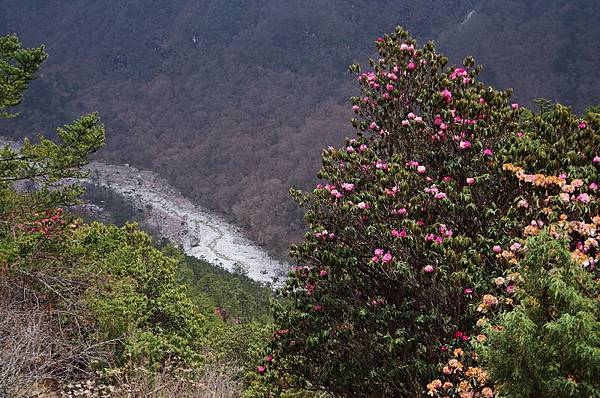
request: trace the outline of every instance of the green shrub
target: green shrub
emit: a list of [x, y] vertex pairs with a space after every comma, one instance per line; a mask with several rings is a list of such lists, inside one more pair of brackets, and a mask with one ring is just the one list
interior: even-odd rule
[[485, 330], [488, 338], [480, 351], [482, 363], [490, 371], [490, 376], [500, 384], [502, 393], [509, 397], [600, 397], [600, 384], [598, 377], [600, 370], [600, 286], [590, 273], [573, 260], [565, 242], [552, 237], [547, 232], [527, 240], [527, 250], [517, 269], [524, 281], [515, 294], [518, 304], [512, 309], [500, 315], [498, 320]]

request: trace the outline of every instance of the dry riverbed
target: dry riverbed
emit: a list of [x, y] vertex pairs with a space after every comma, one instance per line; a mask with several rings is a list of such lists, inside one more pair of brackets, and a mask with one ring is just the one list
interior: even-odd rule
[[154, 172], [142, 170], [126, 165], [122, 166], [105, 164], [100, 162], [92, 162], [89, 167], [93, 174], [89, 184], [108, 189], [124, 198], [136, 208], [142, 210], [147, 223], [158, 229], [160, 235], [181, 246], [187, 255], [202, 258], [214, 264], [218, 264], [231, 271], [242, 271], [255, 280], [267, 283], [281, 282], [287, 271], [287, 265], [275, 260], [264, 250], [245, 238], [237, 228], [220, 217], [193, 203], [168, 184], [167, 181]]

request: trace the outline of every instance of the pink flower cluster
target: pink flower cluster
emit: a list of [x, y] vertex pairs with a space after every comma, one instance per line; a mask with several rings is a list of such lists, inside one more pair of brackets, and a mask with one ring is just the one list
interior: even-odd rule
[[391, 231], [391, 235], [396, 238], [405, 238], [407, 235], [407, 231], [404, 229], [400, 230], [396, 229], [394, 229]]
[[384, 249], [378, 248], [374, 250], [374, 255], [371, 260], [375, 263], [379, 263], [381, 261], [382, 265], [390, 262], [394, 259], [392, 255], [389, 251], [385, 252]]
[[448, 103], [452, 102], [453, 96], [451, 92], [447, 89], [444, 89], [441, 93], [442, 98]]
[[425, 240], [429, 242], [433, 242], [436, 244], [442, 244], [445, 238], [449, 238], [453, 236], [453, 231], [445, 226], [447, 225], [442, 224], [439, 228], [439, 235], [438, 235], [431, 233], [425, 236]]
[[323, 231], [314, 233], [314, 236], [323, 240], [328, 240], [326, 239], [332, 240], [335, 238], [335, 234], [332, 232], [328, 232], [327, 230], [323, 230]]
[[385, 194], [391, 197], [395, 197], [397, 193], [399, 190], [397, 186], [395, 186], [391, 188], [392, 189], [386, 188], [384, 190]]
[[440, 191], [436, 185], [434, 185], [436, 184], [432, 185], [428, 188], [426, 188], [423, 190], [427, 193], [431, 193], [434, 197], [435, 199], [442, 200], [447, 198], [447, 194], [445, 193]]

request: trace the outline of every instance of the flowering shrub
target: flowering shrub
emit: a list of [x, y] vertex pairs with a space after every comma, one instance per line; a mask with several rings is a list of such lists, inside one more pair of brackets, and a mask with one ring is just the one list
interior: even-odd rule
[[[439, 349], [455, 340], [455, 330], [471, 336], [480, 313], [500, 304], [494, 295], [482, 296], [496, 286], [493, 279], [515, 264], [523, 249], [522, 228], [548, 212], [543, 205], [554, 205], [543, 184], [531, 191], [525, 170], [566, 173], [573, 189], [567, 203], [558, 197], [556, 204], [569, 216], [594, 211], [588, 204], [600, 164], [594, 163], [599, 140], [599, 120], [582, 121], [561, 106], [549, 115], [534, 115], [509, 100], [510, 92], [499, 92], [476, 81], [480, 68], [468, 57], [462, 67], [446, 67], [446, 58], [436, 53], [431, 42], [422, 48], [400, 27], [393, 33], [377, 40], [379, 59], [370, 61], [371, 71], [362, 72], [356, 64], [350, 70], [356, 72], [363, 95], [352, 98], [357, 135], [339, 149], [329, 148], [323, 152], [323, 166], [318, 176], [325, 181], [309, 193], [291, 192], [305, 211], [310, 230], [302, 243], [291, 250], [298, 263], [281, 292], [285, 300], [275, 308], [276, 329], [264, 359], [257, 369], [258, 379], [267, 382], [273, 393], [293, 387], [327, 391], [342, 396], [416, 396], [425, 392], [440, 364], [447, 363], [447, 351]], [[482, 372], [473, 370], [467, 378], [478, 381], [479, 394], [494, 394]], [[448, 380], [461, 389], [467, 385]], [[510, 161], [514, 166], [501, 167]]]
[[[600, 292], [600, 284], [567, 249], [569, 244], [565, 238], [567, 229], [544, 230], [540, 235], [528, 239], [526, 243], [527, 252], [518, 267], [523, 279], [515, 291], [515, 304], [513, 309], [500, 314], [496, 322], [487, 324], [484, 330], [487, 336], [485, 343], [480, 345], [481, 360], [500, 386], [502, 393], [510, 397], [591, 397], [600, 395], [600, 384], [597, 377], [600, 372], [600, 304], [598, 300]], [[600, 228], [600, 217], [596, 217], [595, 229]]]

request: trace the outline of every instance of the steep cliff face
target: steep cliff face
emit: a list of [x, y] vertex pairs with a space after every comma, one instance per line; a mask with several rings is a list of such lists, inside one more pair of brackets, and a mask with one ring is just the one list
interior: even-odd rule
[[[290, 241], [299, 237], [303, 228], [300, 215], [286, 193], [289, 187], [308, 187], [319, 164], [320, 147], [338, 144], [343, 137], [351, 134], [347, 97], [356, 92], [352, 77], [346, 74], [347, 63], [366, 60], [373, 52], [373, 38], [399, 24], [407, 27], [422, 40], [440, 38], [442, 50], [447, 48], [456, 59], [472, 52], [488, 65], [487, 79], [517, 88], [524, 100], [540, 96], [571, 100], [555, 83], [576, 69], [589, 68], [597, 52], [583, 40], [576, 45], [585, 55], [571, 59], [566, 69], [545, 59], [559, 60], [570, 40], [565, 38], [556, 49], [550, 42], [539, 48], [539, 39], [557, 26], [547, 22], [537, 25], [539, 14], [565, 10], [588, 19], [597, 11], [591, 1], [539, 2], [538, 7], [519, 6], [519, 1], [435, 0], [416, 2], [389, 0], [278, 1], [154, 0], [107, 1], [78, 0], [74, 1], [0, 0], [0, 31], [18, 33], [28, 46], [46, 42], [50, 57], [42, 78], [33, 85], [22, 117], [8, 127], [13, 138], [28, 132], [45, 131], [82, 113], [98, 110], [107, 124], [108, 147], [103, 156], [111, 162], [129, 163], [159, 172], [191, 198], [223, 214], [248, 231], [249, 237], [282, 253]], [[542, 58], [535, 65], [519, 59], [520, 74], [510, 70], [512, 55], [531, 52]], [[560, 37], [579, 37], [579, 28], [564, 23], [558, 26]], [[544, 66], [544, 78], [534, 90], [525, 83], [526, 76], [537, 73]], [[585, 102], [590, 102], [600, 79], [591, 82]], [[520, 40], [514, 40], [510, 29], [518, 29]], [[581, 11], [577, 3], [587, 3], [588, 10]], [[506, 40], [496, 25], [506, 27]]]

